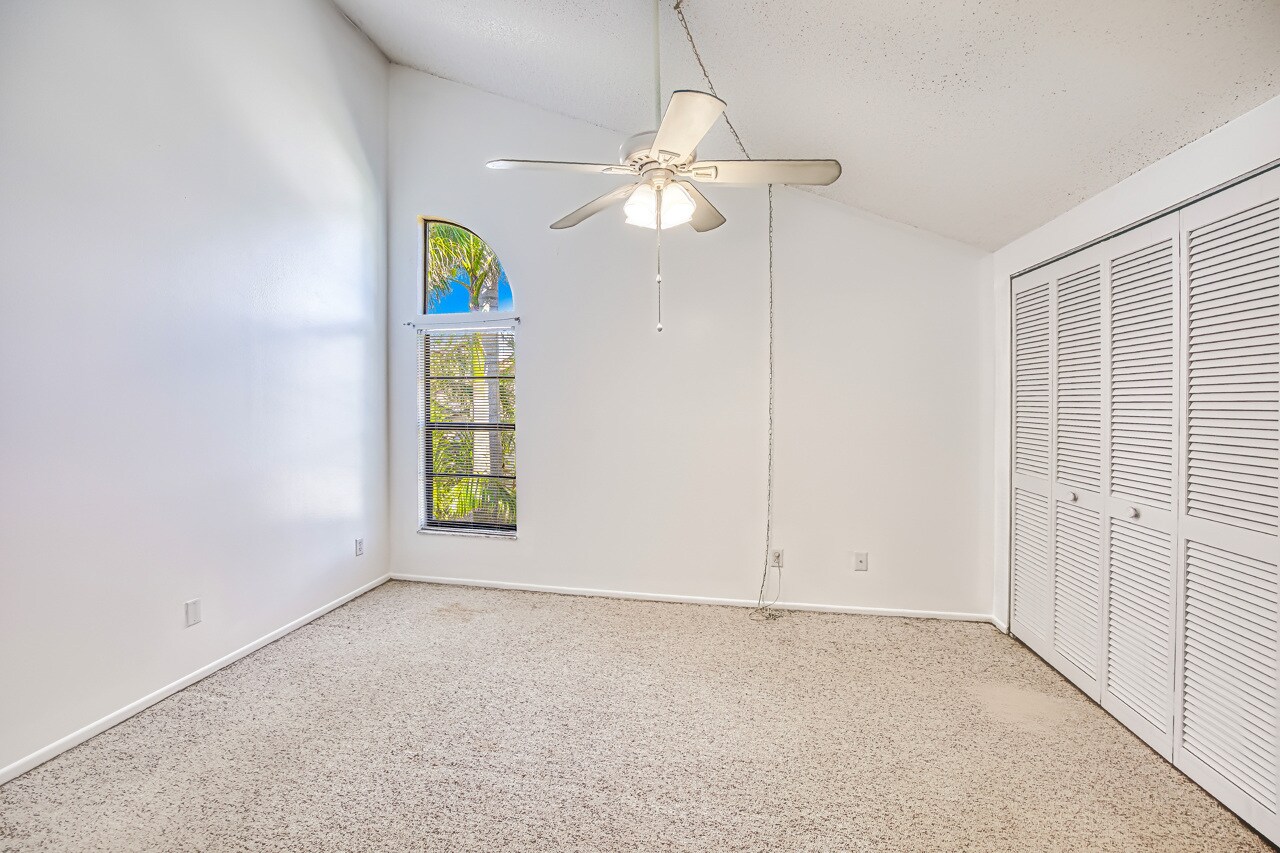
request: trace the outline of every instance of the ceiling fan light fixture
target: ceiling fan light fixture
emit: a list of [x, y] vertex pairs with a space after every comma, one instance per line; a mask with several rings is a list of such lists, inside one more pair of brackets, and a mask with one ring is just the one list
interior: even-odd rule
[[[695, 202], [686, 190], [677, 183], [669, 183], [662, 189], [662, 229], [666, 230], [686, 223], [692, 219], [696, 206]], [[625, 203], [624, 208], [627, 224], [653, 229], [657, 228], [657, 193], [651, 184], [646, 183], [638, 186]]]

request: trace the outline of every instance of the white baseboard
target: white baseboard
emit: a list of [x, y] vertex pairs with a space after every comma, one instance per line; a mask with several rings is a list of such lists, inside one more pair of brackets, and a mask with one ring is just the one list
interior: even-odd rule
[[1003, 633], [1008, 634], [1009, 632], [1009, 627], [1005, 622], [996, 616], [993, 615], [988, 617], [990, 623]]
[[[755, 600], [651, 593], [555, 586], [523, 583], [392, 573], [390, 579], [417, 582], [533, 591], [572, 595], [654, 601], [747, 607], [756, 607]], [[939, 619], [996, 623], [990, 614], [882, 608], [780, 601], [773, 606], [779, 609], [864, 615]]]
[[0, 786], [67, 750], [112, 727], [158, 702], [259, 649], [391, 579], [391, 575], [384, 575], [203, 667], [128, 705], [7, 766], [0, 769]]

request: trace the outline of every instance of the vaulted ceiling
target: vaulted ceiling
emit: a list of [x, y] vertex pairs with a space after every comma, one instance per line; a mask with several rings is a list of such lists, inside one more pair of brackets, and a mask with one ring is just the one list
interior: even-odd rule
[[[683, 10], [713, 82], [752, 157], [836, 157], [845, 165], [842, 179], [819, 193], [847, 204], [985, 249], [996, 249], [1174, 150], [1280, 93], [1280, 2], [1273, 0], [787, 0], [684, 0]], [[651, 0], [339, 0], [338, 5], [396, 62], [616, 130], [623, 136], [655, 125]], [[662, 89], [706, 88], [670, 0], [661, 0]], [[703, 156], [737, 156], [722, 125], [703, 147]], [[611, 162], [616, 151], [600, 151], [600, 159]]]

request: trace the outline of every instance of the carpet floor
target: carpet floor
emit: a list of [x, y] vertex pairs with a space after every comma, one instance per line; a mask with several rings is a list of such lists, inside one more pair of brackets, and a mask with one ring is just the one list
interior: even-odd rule
[[389, 582], [0, 788], [0, 850], [381, 851], [450, 850], [1163, 851], [1268, 850], [1259, 837], [1019, 644], [984, 624], [806, 613], [758, 624], [737, 608], [628, 601]]

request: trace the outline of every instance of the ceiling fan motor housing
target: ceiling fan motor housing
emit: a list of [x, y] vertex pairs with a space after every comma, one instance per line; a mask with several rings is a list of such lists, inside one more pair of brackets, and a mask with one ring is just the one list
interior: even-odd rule
[[[619, 163], [639, 168], [645, 163], [653, 160], [652, 151], [653, 144], [657, 135], [657, 131], [647, 131], [632, 135], [625, 140], [620, 147], [619, 154]], [[696, 160], [697, 153], [695, 148], [678, 161], [673, 161], [667, 165], [687, 164]]]

